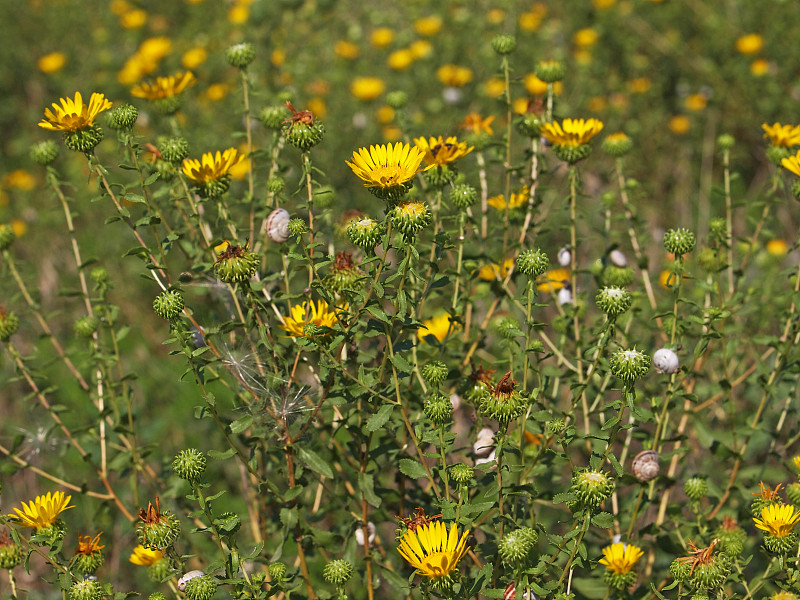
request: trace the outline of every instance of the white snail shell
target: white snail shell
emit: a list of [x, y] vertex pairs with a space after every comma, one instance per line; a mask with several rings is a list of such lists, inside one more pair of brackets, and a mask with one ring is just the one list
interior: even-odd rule
[[562, 287], [558, 292], [557, 297], [557, 301], [559, 305], [569, 304], [573, 302], [573, 296], [570, 288], [566, 287]]
[[561, 267], [566, 267], [570, 266], [571, 262], [571, 253], [568, 247], [564, 246], [558, 251], [557, 258], [559, 263]]
[[671, 348], [662, 348], [655, 352], [652, 360], [653, 366], [658, 373], [667, 374], [671, 374], [677, 372], [679, 367], [679, 360], [677, 355]]
[[[515, 583], [511, 582], [506, 588], [503, 593], [502, 600], [517, 600], [517, 592], [516, 588]], [[523, 593], [521, 597], [524, 600], [530, 600], [534, 597], [528, 588]]]
[[286, 242], [290, 236], [288, 225], [290, 220], [290, 216], [287, 210], [281, 208], [277, 208], [270, 213], [267, 219], [266, 226], [267, 237], [272, 241], [278, 243]]
[[474, 453], [478, 456], [484, 456], [490, 453], [494, 447], [494, 431], [490, 428], [483, 428], [477, 433], [477, 438], [473, 446]]
[[[376, 528], [373, 522], [367, 522], [368, 540], [371, 545], [374, 541], [376, 536]], [[356, 542], [360, 546], [364, 546], [364, 536], [363, 527], [359, 524], [358, 528], [355, 531]]]
[[632, 464], [632, 470], [637, 479], [642, 482], [648, 482], [654, 479], [658, 476], [660, 469], [658, 453], [652, 450], [645, 450], [638, 453], [634, 458]]
[[609, 254], [609, 259], [615, 266], [620, 267], [626, 267], [628, 263], [626, 256], [618, 249], [613, 249]]
[[186, 584], [192, 579], [205, 575], [204, 571], [198, 570], [193, 570], [184, 574], [178, 581], [177, 587], [181, 592], [185, 591]]

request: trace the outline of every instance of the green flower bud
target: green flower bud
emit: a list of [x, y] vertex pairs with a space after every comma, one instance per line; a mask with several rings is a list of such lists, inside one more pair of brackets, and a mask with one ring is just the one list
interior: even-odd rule
[[99, 126], [94, 124], [75, 131], [68, 131], [64, 132], [64, 142], [68, 149], [81, 152], [88, 155], [92, 153], [94, 149], [104, 137], [103, 129]]
[[15, 543], [6, 530], [0, 534], [0, 569], [5, 569], [10, 570], [22, 562], [25, 557], [25, 552], [22, 547]]
[[570, 491], [576, 495], [580, 504], [585, 507], [597, 507], [610, 497], [614, 490], [615, 486], [614, 481], [601, 471], [589, 469], [585, 469], [576, 473], [572, 478]]
[[392, 209], [389, 216], [393, 227], [402, 233], [404, 238], [407, 242], [415, 236], [420, 231], [431, 223], [432, 217], [430, 210], [426, 204], [422, 202], [414, 200], [407, 200]]
[[152, 103], [157, 112], [165, 116], [170, 116], [176, 113], [183, 105], [183, 97], [181, 93], [176, 95], [168, 96], [154, 100]]
[[207, 462], [206, 456], [201, 451], [192, 448], [181, 451], [177, 454], [172, 463], [172, 468], [179, 477], [190, 482], [195, 483], [199, 481], [203, 474], [206, 468]]
[[432, 385], [437, 386], [446, 380], [449, 372], [446, 364], [440, 361], [435, 360], [427, 363], [422, 367], [421, 374], [424, 380]]
[[46, 547], [51, 547], [63, 539], [66, 533], [66, 525], [61, 519], [57, 519], [53, 523], [35, 529], [34, 533], [31, 537], [31, 542], [39, 546]]
[[438, 165], [430, 169], [426, 170], [422, 173], [424, 179], [429, 186], [435, 189], [440, 189], [451, 183], [456, 177], [458, 173], [457, 169], [451, 165]]
[[710, 273], [716, 273], [725, 268], [727, 264], [726, 258], [720, 250], [708, 247], [709, 246], [703, 246], [697, 255], [697, 263], [701, 268]]
[[395, 109], [399, 109], [404, 107], [408, 101], [408, 95], [406, 92], [397, 90], [387, 93], [385, 99], [387, 105]]
[[535, 76], [546, 83], [554, 83], [563, 79], [565, 75], [566, 71], [564, 64], [558, 61], [552, 60], [538, 62], [535, 71]]
[[353, 264], [352, 253], [341, 251], [337, 253], [329, 275], [326, 277], [325, 282], [331, 291], [340, 294], [347, 290], [352, 290], [356, 287], [360, 287], [357, 282], [361, 274], [360, 270]]
[[575, 164], [580, 161], [586, 158], [590, 155], [592, 148], [589, 144], [582, 144], [577, 146], [567, 145], [554, 145], [553, 150], [557, 157], [563, 161], [571, 164]]
[[141, 509], [139, 514], [140, 520], [136, 525], [138, 541], [142, 546], [154, 550], [163, 550], [171, 546], [177, 539], [180, 534], [181, 528], [178, 518], [167, 510], [161, 511], [158, 496], [155, 508], [150, 502], [147, 509]]
[[450, 478], [457, 484], [461, 486], [467, 486], [472, 480], [474, 476], [474, 470], [471, 466], [461, 463], [450, 465], [449, 470]]
[[163, 582], [172, 575], [172, 571], [169, 559], [163, 557], [162, 559], [154, 563], [148, 567], [148, 578], [152, 581], [159, 583]]
[[508, 372], [493, 389], [485, 385], [478, 400], [480, 413], [497, 421], [503, 426], [523, 413], [527, 407], [528, 401], [515, 388], [516, 383]]
[[87, 579], [87, 580], [76, 582], [68, 590], [69, 600], [100, 600], [103, 596], [103, 588], [99, 581], [91, 579]]
[[504, 536], [498, 543], [498, 554], [504, 564], [513, 568], [523, 568], [527, 566], [531, 559], [532, 552], [538, 540], [538, 536], [534, 530], [530, 528], [521, 528], [512, 531]]
[[0, 224], [0, 251], [7, 250], [13, 243], [16, 239], [16, 235], [14, 231], [13, 226], [9, 224]]
[[721, 244], [726, 242], [728, 233], [726, 220], [723, 218], [712, 218], [709, 224], [709, 240], [717, 244]]
[[620, 132], [609, 135], [605, 138], [601, 145], [601, 149], [612, 157], [619, 158], [628, 154], [633, 148], [633, 141], [624, 133]]
[[634, 270], [630, 267], [622, 267], [611, 264], [604, 267], [601, 277], [604, 285], [612, 287], [628, 287], [634, 280]]
[[614, 192], [608, 191], [601, 194], [601, 201], [604, 209], [608, 210], [612, 210], [616, 203], [616, 196]]
[[105, 267], [94, 267], [90, 273], [90, 277], [95, 283], [100, 284], [104, 284], [108, 282], [109, 273]]
[[670, 565], [669, 568], [670, 573], [675, 580], [680, 583], [684, 582], [689, 576], [691, 569], [691, 565], [688, 561], [684, 561], [676, 558]]
[[538, 138], [541, 133], [541, 129], [542, 121], [539, 115], [532, 113], [526, 113], [519, 118], [516, 123], [517, 130], [522, 134], [530, 138]]
[[432, 423], [437, 426], [441, 426], [450, 422], [452, 418], [453, 407], [448, 396], [438, 391], [434, 391], [425, 403], [424, 408], [425, 415], [429, 418]]
[[138, 118], [138, 111], [135, 106], [126, 103], [112, 109], [108, 115], [107, 119], [107, 123], [110, 128], [116, 130], [121, 130], [126, 131], [132, 129]]
[[728, 151], [732, 149], [735, 144], [735, 139], [732, 135], [728, 134], [721, 134], [717, 139], [717, 144], [718, 148], [722, 151]]
[[278, 562], [272, 563], [268, 566], [268, 571], [271, 582], [279, 583], [283, 580], [285, 576], [287, 571], [287, 566], [283, 563]]
[[531, 249], [525, 250], [517, 257], [516, 261], [517, 269], [524, 274], [528, 276], [530, 280], [535, 280], [547, 271], [550, 264], [547, 256], [542, 250], [538, 249]]
[[36, 163], [42, 166], [47, 166], [53, 163], [59, 154], [59, 147], [55, 142], [51, 140], [34, 143], [30, 150], [31, 159]]
[[648, 371], [650, 367], [650, 357], [635, 348], [628, 350], [618, 350], [610, 358], [610, 367], [613, 374], [627, 385], [631, 385], [637, 380], [642, 378]]
[[788, 148], [781, 146], [769, 146], [766, 151], [766, 156], [769, 161], [774, 164], [780, 167], [782, 159], [791, 157], [791, 153]]
[[296, 237], [301, 236], [309, 231], [308, 227], [304, 220], [300, 218], [295, 218], [290, 220], [287, 226], [289, 232], [291, 236]]
[[7, 342], [14, 333], [18, 330], [19, 324], [19, 319], [15, 312], [7, 312], [0, 306], [0, 341]]
[[464, 211], [475, 203], [478, 197], [477, 190], [472, 186], [465, 184], [458, 184], [451, 189], [448, 196], [450, 202], [457, 208], [462, 211]]
[[599, 290], [595, 298], [598, 308], [610, 317], [614, 318], [625, 312], [631, 307], [633, 298], [631, 292], [619, 287], [604, 287]]
[[189, 143], [184, 137], [171, 137], [169, 138], [161, 138], [157, 143], [157, 148], [161, 154], [164, 160], [174, 165], [181, 163], [189, 155]]
[[166, 596], [161, 592], [153, 592], [148, 598], [148, 600], [166, 600]]
[[327, 582], [341, 587], [349, 581], [353, 574], [353, 566], [349, 561], [341, 559], [337, 559], [328, 562], [323, 570], [323, 576]]
[[285, 179], [276, 176], [269, 179], [266, 184], [267, 191], [273, 194], [278, 194], [285, 189]]
[[210, 600], [216, 591], [217, 587], [217, 583], [214, 577], [210, 575], [204, 574], [190, 579], [186, 582], [184, 590], [187, 600]]
[[258, 119], [266, 128], [274, 130], [281, 130], [285, 120], [289, 118], [291, 115], [288, 109], [282, 105], [272, 105], [274, 106], [265, 107], [259, 114]]
[[241, 282], [250, 280], [257, 273], [261, 263], [261, 258], [259, 254], [248, 251], [246, 246], [241, 246], [229, 244], [219, 255], [214, 265], [213, 269], [216, 276], [221, 280], [227, 283]]
[[699, 476], [695, 476], [686, 480], [683, 487], [684, 492], [689, 499], [694, 502], [698, 502], [704, 498], [708, 492], [708, 484], [705, 478]]
[[90, 338], [97, 330], [100, 324], [100, 320], [96, 317], [87, 315], [79, 318], [75, 321], [73, 328], [76, 335], [85, 338]]
[[375, 220], [370, 218], [365, 217], [360, 219], [350, 221], [346, 228], [346, 232], [349, 240], [355, 245], [371, 252], [380, 242], [384, 232], [381, 224]]
[[609, 588], [622, 592], [623, 591], [635, 584], [637, 577], [636, 572], [632, 570], [624, 573], [617, 573], [607, 569], [604, 573], [604, 581]]
[[794, 531], [782, 536], [776, 536], [769, 533], [765, 533], [764, 538], [764, 545], [767, 550], [775, 554], [784, 555], [791, 551], [794, 552], [797, 546], [797, 535]]
[[727, 578], [728, 570], [721, 559], [717, 555], [713, 555], [705, 562], [701, 562], [694, 565], [694, 570], [688, 579], [688, 583], [699, 590], [715, 590], [720, 588]]
[[521, 331], [519, 323], [516, 319], [508, 317], [495, 321], [494, 326], [495, 331], [503, 338], [507, 340], [512, 340], [515, 338], [524, 336], [524, 333]]
[[104, 556], [100, 550], [87, 554], [76, 554], [72, 560], [71, 567], [78, 572], [85, 575], [90, 575], [96, 572], [104, 562]]
[[225, 175], [215, 179], [209, 180], [198, 183], [195, 183], [195, 188], [201, 197], [207, 199], [219, 199], [229, 189], [231, 179], [230, 175]]
[[214, 524], [223, 535], [233, 535], [241, 528], [241, 518], [236, 513], [230, 512], [224, 512], [214, 519]]
[[800, 201], [800, 179], [798, 179], [792, 184], [791, 188], [791, 192], [793, 196], [796, 200]]
[[676, 229], [668, 229], [664, 236], [664, 246], [667, 251], [678, 256], [684, 255], [693, 251], [696, 244], [696, 238], [694, 233], [685, 228], [680, 228]]
[[303, 152], [306, 152], [321, 142], [324, 136], [324, 126], [322, 122], [316, 120], [312, 123], [308, 123], [301, 121], [291, 121], [290, 123], [286, 123], [283, 128], [284, 134], [288, 142]]
[[509, 55], [516, 49], [517, 45], [516, 39], [513, 35], [505, 34], [498, 34], [492, 39], [491, 44], [494, 51], [500, 55]]
[[800, 483], [795, 482], [790, 484], [786, 488], [786, 496], [790, 503], [796, 506], [800, 507]]
[[253, 45], [249, 43], [240, 43], [229, 47], [226, 52], [226, 60], [233, 66], [244, 70], [255, 58], [255, 50]]
[[548, 433], [556, 435], [561, 433], [566, 429], [566, 424], [563, 419], [554, 419], [547, 422], [547, 429]]
[[184, 306], [184, 302], [183, 295], [177, 290], [172, 289], [163, 292], [155, 298], [153, 305], [153, 309], [158, 316], [164, 319], [171, 320], [176, 318], [183, 312]]

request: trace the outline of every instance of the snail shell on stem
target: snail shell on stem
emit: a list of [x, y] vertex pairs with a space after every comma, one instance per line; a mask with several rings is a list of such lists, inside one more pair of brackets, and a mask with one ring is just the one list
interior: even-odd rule
[[634, 458], [632, 464], [632, 470], [637, 479], [643, 483], [648, 482], [654, 479], [658, 476], [660, 469], [658, 453], [652, 450], [645, 450], [638, 453]]
[[281, 208], [277, 208], [270, 213], [266, 222], [266, 230], [268, 238], [272, 241], [278, 243], [283, 243], [287, 241], [290, 236], [288, 225], [290, 221], [290, 216], [287, 210]]
[[192, 579], [205, 575], [204, 571], [198, 570], [193, 570], [184, 574], [178, 581], [177, 587], [180, 591], [184, 591], [187, 583]]

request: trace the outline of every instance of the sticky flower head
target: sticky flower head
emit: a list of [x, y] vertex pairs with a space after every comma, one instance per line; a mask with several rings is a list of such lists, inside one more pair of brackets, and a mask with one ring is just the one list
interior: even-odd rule
[[776, 503], [767, 506], [762, 509], [760, 518], [754, 518], [755, 526], [771, 535], [779, 538], [789, 536], [800, 519], [800, 513], [791, 505]]
[[451, 136], [446, 138], [441, 137], [431, 137], [427, 139], [423, 137], [413, 139], [417, 147], [424, 153], [424, 159], [426, 163], [430, 165], [441, 166], [449, 165], [458, 159], [470, 153], [475, 147], [468, 147], [466, 142], [459, 142], [456, 136]]
[[800, 145], [800, 126], [787, 124], [785, 126], [777, 122], [772, 125], [766, 123], [762, 124], [762, 128], [765, 132], [763, 137], [769, 140], [771, 145], [786, 148], [790, 148], [793, 146]]
[[602, 548], [603, 558], [599, 559], [599, 563], [605, 566], [607, 570], [617, 574], [624, 574], [632, 570], [636, 563], [643, 554], [643, 551], [635, 545], [619, 542]]
[[601, 121], [593, 118], [587, 119], [576, 119], [566, 118], [560, 124], [555, 121], [548, 123], [542, 124], [542, 135], [553, 144], [559, 146], [566, 146], [577, 147], [586, 144], [603, 129], [604, 125]]
[[307, 337], [308, 333], [307, 329], [322, 327], [332, 328], [336, 324], [337, 320], [335, 312], [331, 310], [328, 304], [325, 300], [319, 299], [316, 304], [312, 301], [307, 301], [300, 304], [293, 305], [290, 310], [290, 315], [283, 318], [283, 323], [278, 326], [287, 331], [292, 337]]
[[398, 142], [393, 145], [389, 144], [377, 146], [363, 147], [353, 153], [352, 162], [345, 161], [357, 176], [365, 182], [365, 186], [375, 195], [380, 198], [393, 201], [402, 197], [411, 187], [411, 180], [419, 170], [426, 152], [415, 146], [405, 143]]
[[61, 490], [54, 493], [49, 492], [43, 496], [37, 496], [34, 501], [27, 503], [21, 502], [23, 510], [14, 508], [16, 515], [9, 515], [15, 517], [23, 527], [29, 527], [37, 530], [55, 523], [60, 513], [74, 506], [68, 506], [72, 496], [66, 496]]
[[74, 98], [60, 98], [61, 105], [52, 102], [53, 111], [46, 107], [44, 114], [45, 118], [37, 124], [41, 127], [53, 131], [59, 131], [72, 132], [81, 130], [92, 126], [98, 114], [111, 108], [112, 104], [102, 93], [93, 92], [88, 103], [84, 104], [83, 99], [80, 92], [76, 92]]
[[149, 100], [154, 101], [160, 100], [181, 94], [184, 91], [189, 87], [195, 84], [197, 80], [191, 71], [188, 71], [164, 77], [158, 77], [153, 81], [143, 81], [133, 87], [131, 91], [132, 96]]
[[140, 566], [150, 566], [159, 562], [164, 558], [164, 553], [160, 550], [151, 549], [139, 544], [134, 549], [129, 558], [130, 563]]
[[244, 159], [244, 155], [240, 154], [235, 148], [231, 147], [222, 152], [218, 151], [214, 154], [210, 152], [204, 153], [200, 160], [194, 159], [184, 159], [181, 172], [198, 188], [200, 195], [206, 198], [218, 198], [227, 191], [230, 184], [230, 170]]
[[459, 536], [456, 523], [452, 523], [449, 532], [442, 520], [436, 520], [408, 530], [401, 539], [398, 551], [404, 559], [416, 569], [418, 574], [432, 579], [446, 577], [454, 571], [459, 561], [467, 551], [466, 541], [470, 530], [465, 531]]

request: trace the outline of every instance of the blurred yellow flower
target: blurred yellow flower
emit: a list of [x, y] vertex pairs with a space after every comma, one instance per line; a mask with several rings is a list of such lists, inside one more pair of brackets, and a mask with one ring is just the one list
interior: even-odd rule
[[422, 326], [417, 333], [418, 337], [421, 342], [426, 342], [425, 336], [433, 335], [440, 343], [446, 338], [448, 334], [456, 331], [460, 328], [455, 321], [451, 322], [449, 314], [444, 313], [422, 322]]
[[373, 100], [380, 96], [384, 93], [386, 87], [384, 81], [377, 77], [356, 77], [351, 83], [350, 91], [353, 96], [358, 99], [364, 101], [368, 101]]
[[432, 44], [427, 40], [416, 40], [410, 44], [409, 49], [413, 55], [415, 59], [419, 59], [424, 58], [431, 54], [433, 50]]
[[17, 169], [8, 173], [3, 177], [2, 182], [3, 186], [9, 188], [16, 188], [26, 191], [30, 191], [35, 187], [36, 183], [35, 179], [28, 170], [21, 169]]
[[76, 92], [74, 99], [66, 98], [60, 98], [61, 106], [52, 102], [53, 112], [48, 107], [44, 113], [45, 118], [37, 124], [41, 127], [53, 131], [66, 131], [73, 132], [91, 126], [99, 113], [111, 108], [112, 104], [102, 93], [92, 93], [88, 103], [84, 104], [80, 92]]
[[209, 54], [206, 49], [202, 47], [195, 47], [188, 50], [182, 55], [181, 62], [183, 67], [190, 70], [195, 69], [205, 63]]
[[28, 229], [28, 224], [23, 220], [19, 219], [15, 219], [11, 221], [11, 225], [15, 235], [17, 238], [21, 237], [27, 233]]
[[314, 301], [305, 301], [290, 307], [290, 315], [282, 318], [283, 323], [278, 326], [294, 337], [305, 337], [305, 327], [310, 324], [319, 327], [334, 327], [337, 321], [336, 315], [334, 311], [330, 310], [328, 303], [324, 300], [320, 299], [315, 306]]
[[590, 98], [587, 104], [587, 108], [592, 112], [601, 112], [606, 109], [608, 104], [606, 98], [595, 96]]
[[597, 43], [599, 36], [598, 32], [590, 26], [589, 28], [585, 28], [578, 31], [573, 35], [573, 43], [580, 48], [586, 49], [592, 47]]
[[344, 40], [339, 40], [334, 45], [334, 52], [338, 57], [353, 60], [359, 56], [359, 48], [355, 43]]
[[512, 100], [512, 112], [516, 114], [526, 114], [528, 111], [529, 102], [528, 98], [519, 97]]
[[183, 72], [165, 77], [157, 77], [155, 82], [151, 81], [142, 82], [133, 87], [130, 94], [135, 97], [147, 99], [153, 101], [171, 97], [182, 93], [186, 89], [196, 83], [196, 79], [191, 71]]
[[390, 142], [396, 142], [402, 138], [402, 130], [395, 126], [387, 126], [382, 129], [382, 133], [385, 141]]
[[586, 144], [603, 129], [604, 125], [601, 121], [591, 118], [586, 120], [582, 119], [575, 119], [565, 118], [561, 124], [555, 122], [545, 123], [542, 127], [542, 136], [549, 140], [553, 145], [568, 146], [578, 146]]
[[472, 81], [473, 77], [473, 73], [471, 69], [453, 64], [445, 64], [438, 69], [436, 74], [439, 81], [444, 85], [452, 87], [461, 87]]
[[239, 4], [234, 6], [229, 10], [228, 15], [228, 19], [231, 24], [238, 25], [246, 23], [248, 21], [250, 14], [250, 10], [248, 6]]
[[391, 28], [385, 27], [381, 27], [374, 30], [371, 35], [370, 40], [373, 46], [377, 48], [385, 48], [393, 42], [395, 38], [395, 33]]
[[616, 3], [616, 0], [592, 0], [592, 4], [594, 8], [598, 10], [602, 10], [613, 7]]
[[18, 521], [21, 526], [37, 529], [51, 525], [56, 521], [60, 513], [74, 506], [68, 506], [72, 496], [66, 496], [61, 490], [54, 493], [49, 492], [43, 496], [37, 496], [34, 500], [27, 503], [21, 501], [22, 509], [14, 508], [15, 515], [9, 515]]
[[759, 34], [753, 33], [744, 35], [738, 38], [736, 42], [736, 48], [738, 52], [744, 55], [751, 55], [759, 53], [763, 46], [763, 37]]
[[311, 110], [315, 117], [319, 119], [324, 119], [327, 114], [327, 105], [324, 99], [318, 96], [314, 96], [308, 100], [307, 104], [308, 110]]
[[770, 63], [765, 59], [755, 59], [751, 64], [750, 68], [751, 74], [757, 77], [763, 76], [769, 73], [770, 69]]
[[495, 118], [492, 114], [484, 119], [479, 113], [471, 113], [466, 115], [465, 119], [460, 125], [461, 128], [469, 131], [474, 134], [478, 135], [484, 133], [491, 136], [493, 132], [491, 125]]
[[766, 247], [767, 252], [772, 255], [777, 257], [781, 257], [785, 256], [788, 252], [788, 245], [786, 241], [782, 239], [772, 239], [767, 242]]
[[205, 97], [212, 102], [216, 102], [221, 100], [227, 96], [229, 89], [226, 84], [218, 83], [209, 85], [205, 93]]
[[468, 147], [466, 141], [459, 142], [456, 136], [449, 136], [446, 139], [441, 136], [437, 138], [431, 137], [427, 139], [423, 137], [413, 139], [417, 148], [424, 153], [424, 159], [427, 164], [440, 166], [450, 164], [456, 160], [470, 153], [475, 147]]
[[159, 550], [154, 550], [145, 547], [140, 544], [134, 550], [129, 558], [129, 562], [141, 566], [150, 566], [160, 561], [164, 558], [163, 552]]
[[503, 9], [498, 8], [494, 8], [489, 10], [486, 15], [486, 21], [491, 24], [499, 24], [505, 19], [506, 13]]
[[414, 21], [414, 30], [420, 35], [427, 37], [433, 36], [439, 32], [443, 25], [443, 19], [439, 16], [433, 15], [426, 17], [420, 18]]
[[275, 48], [271, 53], [270, 57], [270, 61], [273, 66], [277, 67], [281, 67], [285, 62], [286, 57], [286, 53], [284, 49], [280, 48]]
[[494, 281], [498, 279], [504, 279], [514, 264], [514, 258], [506, 258], [502, 264], [493, 263], [482, 266], [478, 272], [478, 278], [485, 281]]
[[786, 169], [800, 177], [800, 150], [799, 152], [793, 156], [788, 157], [781, 160], [781, 165]]
[[387, 105], [382, 105], [376, 112], [376, 117], [379, 123], [386, 124], [390, 123], [393, 121], [395, 114], [395, 109]]
[[388, 66], [393, 69], [399, 71], [405, 70], [411, 66], [414, 60], [414, 53], [409, 49], [401, 49], [393, 52], [388, 56], [387, 61]]
[[235, 148], [231, 147], [222, 152], [218, 151], [215, 154], [211, 152], [204, 153], [200, 160], [196, 159], [184, 159], [182, 169], [183, 174], [190, 180], [197, 183], [203, 183], [220, 180], [228, 175], [231, 168], [246, 158], [238, 152]]
[[37, 62], [37, 66], [41, 72], [48, 74], [52, 74], [56, 73], [62, 69], [66, 63], [66, 55], [60, 52], [52, 52], [41, 57]]
[[494, 208], [501, 211], [517, 209], [527, 205], [529, 200], [530, 190], [527, 185], [517, 192], [512, 192], [509, 201], [506, 200], [503, 194], [498, 195], [488, 199], [487, 203]]
[[542, 18], [533, 12], [526, 12], [519, 15], [518, 23], [521, 30], [527, 32], [535, 32], [541, 27]]
[[629, 81], [627, 86], [629, 91], [636, 94], [641, 94], [645, 93], [651, 89], [652, 83], [650, 79], [646, 77], [639, 77]]
[[544, 293], [553, 293], [563, 288], [570, 280], [570, 272], [568, 269], [561, 268], [557, 269], [551, 269], [544, 273], [537, 281], [537, 290]]
[[125, 29], [131, 30], [134, 29], [139, 29], [146, 24], [148, 16], [145, 10], [139, 9], [133, 9], [122, 14], [119, 19], [121, 26]]
[[109, 7], [112, 13], [118, 16], [122, 15], [123, 13], [127, 12], [133, 8], [126, 0], [111, 0]]
[[154, 37], [147, 39], [141, 43], [137, 52], [140, 56], [148, 60], [156, 62], [162, 59], [172, 51], [172, 43], [170, 39], [166, 37]]
[[699, 93], [688, 95], [685, 101], [685, 106], [687, 110], [692, 111], [701, 111], [706, 107], [707, 103], [707, 99], [705, 95]]
[[689, 118], [684, 115], [676, 115], [670, 119], [668, 123], [668, 127], [673, 134], [680, 135], [684, 135], [689, 131], [690, 127], [690, 123]]
[[492, 77], [486, 82], [485, 87], [486, 94], [491, 98], [497, 98], [501, 96], [505, 91], [505, 82], [503, 79], [496, 77]]
[[765, 123], [761, 125], [765, 133], [763, 137], [769, 140], [771, 145], [774, 146], [789, 148], [800, 144], [800, 126], [794, 125], [782, 125], [778, 121], [771, 126]]

